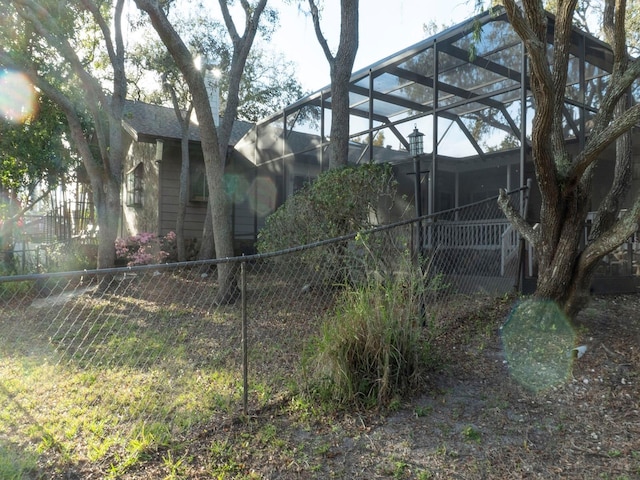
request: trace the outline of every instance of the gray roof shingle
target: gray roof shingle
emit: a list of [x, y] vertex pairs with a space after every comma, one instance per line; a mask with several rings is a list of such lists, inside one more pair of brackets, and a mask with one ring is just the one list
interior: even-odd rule
[[[154, 140], [158, 138], [167, 139], [181, 139], [181, 129], [173, 108], [150, 104], [138, 101], [127, 100], [124, 107], [123, 126], [134, 138], [140, 141], [147, 139]], [[234, 145], [254, 124], [236, 119], [234, 123], [229, 145]], [[191, 116], [191, 126], [189, 132], [190, 141], [200, 142], [200, 134], [195, 112]]]

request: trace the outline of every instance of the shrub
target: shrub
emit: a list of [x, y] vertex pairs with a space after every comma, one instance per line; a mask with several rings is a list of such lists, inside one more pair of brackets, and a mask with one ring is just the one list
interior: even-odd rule
[[[315, 181], [288, 198], [282, 206], [267, 218], [266, 225], [260, 232], [258, 238], [258, 251], [264, 253], [306, 244], [359, 232], [386, 221], [384, 211], [391, 208], [394, 203], [396, 184], [391, 167], [387, 164], [366, 164], [358, 166], [349, 166], [330, 170], [321, 174]], [[320, 275], [325, 274], [334, 282], [343, 282], [351, 276], [350, 268], [359, 261], [357, 257], [361, 252], [348, 241], [302, 252], [302, 261]]]
[[321, 333], [305, 354], [303, 369], [309, 382], [309, 388], [322, 398], [339, 404], [354, 403], [366, 406], [388, 406], [391, 401], [411, 391], [419, 382], [422, 372], [430, 363], [430, 339], [424, 335], [421, 287], [421, 274], [412, 278], [388, 278], [383, 281], [370, 279], [366, 284], [356, 287], [348, 287], [343, 291], [333, 312], [324, 321]]
[[262, 252], [273, 251], [357, 232], [381, 222], [382, 207], [391, 205], [397, 183], [389, 164], [371, 164], [356, 166], [348, 166], [330, 170], [321, 174], [313, 183], [309, 184], [287, 199], [279, 209], [267, 218], [266, 224], [259, 234], [258, 249]]
[[166, 236], [160, 237], [153, 233], [144, 232], [129, 237], [125, 239], [120, 238], [116, 239], [115, 245], [116, 251], [116, 259], [125, 262], [127, 266], [142, 265], [157, 263], [164, 263], [168, 261], [175, 260], [175, 242], [176, 236], [174, 232], [169, 232]]
[[82, 244], [74, 242], [61, 242], [45, 246], [46, 258], [43, 265], [38, 265], [38, 271], [46, 271], [50, 272], [65, 271], [76, 271], [88, 269], [95, 269], [97, 264], [97, 244]]

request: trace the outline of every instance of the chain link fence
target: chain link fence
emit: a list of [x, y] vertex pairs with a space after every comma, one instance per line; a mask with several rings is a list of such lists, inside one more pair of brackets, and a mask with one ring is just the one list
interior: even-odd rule
[[[323, 319], [347, 285], [357, 285], [372, 278], [402, 278], [412, 267], [419, 267], [424, 280], [423, 310], [431, 322], [463, 306], [468, 299], [491, 301], [515, 289], [519, 268], [519, 240], [495, 205], [495, 198], [462, 208], [277, 253], [225, 259], [237, 265], [241, 294], [236, 304], [216, 304], [218, 261], [179, 263], [95, 271], [0, 277], [0, 455], [20, 451], [37, 451], [35, 462], [48, 467], [88, 462], [115, 476], [144, 459], [150, 447], [187, 439], [206, 426], [243, 413], [257, 414], [275, 403], [286, 401], [301, 387], [300, 357], [312, 338], [319, 333]], [[511, 193], [513, 204], [518, 205], [525, 190]]]

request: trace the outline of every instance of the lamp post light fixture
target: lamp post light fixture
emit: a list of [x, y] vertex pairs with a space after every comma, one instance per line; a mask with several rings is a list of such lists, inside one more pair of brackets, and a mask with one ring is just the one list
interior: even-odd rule
[[415, 125], [412, 133], [408, 135], [409, 139], [409, 145], [410, 155], [413, 157], [418, 157], [424, 153], [423, 140], [424, 134], [419, 131]]

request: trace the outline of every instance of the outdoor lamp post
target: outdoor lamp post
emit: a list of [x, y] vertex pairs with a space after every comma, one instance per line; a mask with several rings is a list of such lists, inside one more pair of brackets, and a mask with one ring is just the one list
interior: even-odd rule
[[[414, 198], [416, 213], [416, 217], [419, 218], [422, 216], [422, 202], [421, 183], [420, 156], [424, 153], [423, 140], [424, 134], [418, 131], [415, 125], [412, 133], [408, 135], [409, 141], [409, 151], [414, 160], [415, 187]], [[418, 241], [419, 251], [422, 251], [423, 244], [422, 239], [423, 239], [422, 224], [419, 220], [417, 224], [418, 234]]]

